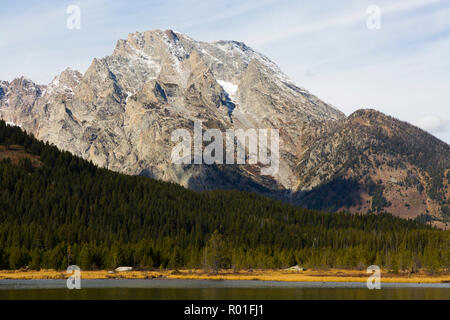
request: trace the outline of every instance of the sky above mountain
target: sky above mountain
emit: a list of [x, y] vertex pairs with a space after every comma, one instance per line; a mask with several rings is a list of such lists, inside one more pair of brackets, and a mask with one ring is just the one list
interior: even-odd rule
[[[118, 39], [127, 37], [128, 33], [153, 29], [172, 29], [186, 34], [197, 40], [209, 41], [220, 40], [239, 40], [272, 59], [295, 82], [348, 114], [360, 108], [373, 108], [420, 126], [448, 143], [450, 142], [450, 4], [449, 0], [343, 1], [308, 1], [270, 0], [246, 1], [242, 0], [204, 1], [126, 1], [122, 0], [36, 1], [25, 0], [3, 3], [0, 12], [0, 45], [2, 65], [0, 69], [0, 80], [9, 80], [24, 75], [44, 85], [68, 66], [84, 72], [94, 57], [102, 57], [111, 54]], [[80, 29], [67, 29], [67, 20], [71, 15], [66, 12], [69, 4], [80, 7]], [[380, 9], [379, 21], [373, 11], [367, 12], [368, 7], [374, 5]], [[380, 29], [368, 27], [367, 20], [379, 22]]]

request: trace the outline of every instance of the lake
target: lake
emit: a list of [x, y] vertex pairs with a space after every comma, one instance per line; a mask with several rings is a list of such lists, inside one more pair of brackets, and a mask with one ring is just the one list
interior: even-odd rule
[[67, 290], [65, 280], [0, 280], [0, 300], [17, 299], [60, 299], [73, 300], [80, 299], [159, 300], [299, 300], [329, 300], [342, 299], [346, 300], [369, 299], [405, 300], [430, 299], [450, 300], [450, 284], [445, 283], [437, 284], [407, 283], [382, 283], [381, 290], [368, 290], [365, 283], [345, 282], [291, 282], [244, 280], [174, 280], [164, 279], [142, 280], [107, 280], [81, 280], [82, 290]]

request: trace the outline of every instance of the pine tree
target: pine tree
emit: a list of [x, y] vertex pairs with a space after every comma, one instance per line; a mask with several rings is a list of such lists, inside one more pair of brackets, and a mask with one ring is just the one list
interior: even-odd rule
[[229, 264], [229, 259], [228, 252], [224, 238], [216, 229], [209, 239], [206, 246], [204, 250], [204, 257], [205, 265], [206, 269], [211, 270], [215, 272], [222, 268], [227, 268]]

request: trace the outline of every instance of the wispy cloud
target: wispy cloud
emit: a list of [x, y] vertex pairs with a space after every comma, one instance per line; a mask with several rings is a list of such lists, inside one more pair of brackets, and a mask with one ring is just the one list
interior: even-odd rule
[[450, 121], [439, 116], [432, 115], [428, 115], [420, 118], [416, 120], [415, 125], [416, 125], [424, 130], [425, 130], [432, 133], [442, 133], [449, 132], [450, 130]]
[[[327, 31], [332, 32], [334, 28], [350, 26], [357, 24], [364, 25], [367, 18], [367, 12], [362, 10], [354, 10], [354, 12], [344, 14], [340, 14], [306, 24], [300, 22], [298, 27], [288, 29], [283, 32], [275, 32], [270, 34], [266, 34], [252, 41], [254, 45], [265, 45], [282, 40], [297, 37], [309, 33], [315, 33], [323, 31]], [[380, 6], [383, 17], [384, 17], [398, 13], [405, 13], [409, 11], [423, 7], [429, 6], [443, 2], [445, 0], [414, 0], [406, 1], [398, 1], [391, 4]]]

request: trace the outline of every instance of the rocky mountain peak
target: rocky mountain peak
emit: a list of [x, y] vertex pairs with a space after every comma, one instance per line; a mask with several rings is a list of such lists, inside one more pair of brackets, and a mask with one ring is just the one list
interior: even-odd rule
[[74, 90], [80, 83], [82, 79], [83, 75], [78, 71], [74, 70], [71, 68], [67, 68], [59, 75], [53, 78], [49, 85], [45, 89], [44, 94], [48, 95], [57, 94], [65, 94], [72, 95], [74, 94]]

